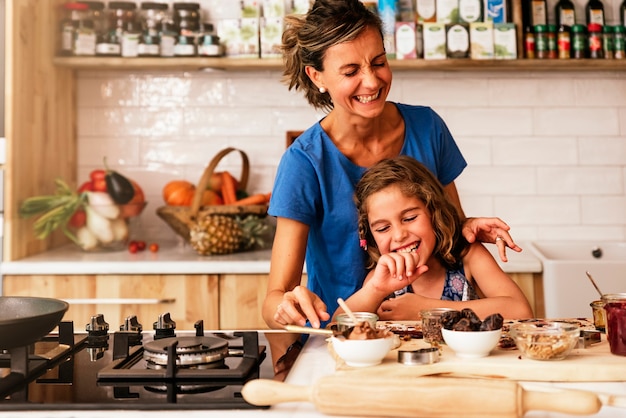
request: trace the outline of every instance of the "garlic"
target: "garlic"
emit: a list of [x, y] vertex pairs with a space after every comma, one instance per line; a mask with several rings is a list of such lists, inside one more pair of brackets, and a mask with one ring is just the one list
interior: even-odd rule
[[86, 205], [85, 207], [87, 215], [86, 226], [97, 238], [102, 244], [108, 244], [114, 241], [115, 236], [112, 227], [112, 221], [96, 212], [92, 206]]
[[110, 219], [115, 219], [119, 217], [120, 213], [120, 207], [116, 204], [108, 193], [104, 192], [88, 192], [88, 204], [97, 212], [104, 217]]
[[83, 249], [87, 251], [92, 250], [97, 247], [98, 241], [95, 235], [86, 227], [82, 227], [76, 231], [76, 237], [78, 241], [78, 245]]
[[119, 241], [123, 242], [127, 240], [129, 236], [129, 230], [128, 225], [126, 219], [119, 218], [111, 221], [111, 228], [113, 232], [114, 238], [115, 241]]

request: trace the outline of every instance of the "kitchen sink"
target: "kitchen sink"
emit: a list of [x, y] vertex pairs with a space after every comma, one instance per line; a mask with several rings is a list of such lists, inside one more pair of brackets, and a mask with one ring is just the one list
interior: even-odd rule
[[626, 242], [606, 241], [602, 242], [590, 241], [535, 241], [530, 243], [529, 248], [540, 260], [542, 264], [545, 313], [546, 318], [563, 318], [570, 317], [591, 318], [591, 311], [589, 304], [593, 301], [599, 299], [599, 295], [586, 275], [587, 270], [591, 274], [603, 293], [626, 293]]

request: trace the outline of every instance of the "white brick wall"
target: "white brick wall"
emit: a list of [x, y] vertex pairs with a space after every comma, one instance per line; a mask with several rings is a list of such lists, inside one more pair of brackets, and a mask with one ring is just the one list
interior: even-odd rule
[[[395, 72], [391, 100], [432, 106], [445, 119], [469, 163], [469, 167], [456, 182], [465, 210], [469, 216], [499, 216], [511, 225], [515, 239], [587, 239], [626, 240], [626, 72]], [[269, 191], [285, 144], [285, 131], [305, 129], [323, 115], [311, 109], [300, 95], [280, 84], [280, 71], [238, 72], [207, 71], [203, 72], [79, 72], [78, 89], [79, 179], [86, 179], [90, 170], [101, 165], [103, 156], [107, 156], [109, 164], [139, 182], [148, 194], [149, 206], [140, 219], [141, 235], [147, 239], [170, 239], [176, 236], [155, 214], [155, 209], [162, 204], [161, 188], [170, 180], [179, 178], [197, 182], [205, 166], [220, 149], [231, 146], [245, 150], [251, 161], [250, 191]], [[620, 0], [604, 0], [608, 24], [616, 24]], [[203, 0], [203, 6], [214, 12], [214, 18], [231, 12], [219, 0]], [[238, 173], [239, 158], [232, 154], [219, 167]], [[576, 1], [579, 20], [584, 14], [584, 0]], [[552, 16], [556, 0], [550, 0], [549, 12]]]

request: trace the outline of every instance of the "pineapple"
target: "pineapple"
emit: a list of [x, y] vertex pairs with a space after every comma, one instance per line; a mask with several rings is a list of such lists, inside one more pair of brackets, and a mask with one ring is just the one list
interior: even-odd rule
[[249, 215], [243, 219], [236, 217], [221, 215], [207, 215], [196, 222], [190, 230], [190, 243], [199, 255], [228, 254], [243, 250], [248, 250], [254, 247], [264, 248], [264, 235], [269, 231], [269, 227], [259, 216]]

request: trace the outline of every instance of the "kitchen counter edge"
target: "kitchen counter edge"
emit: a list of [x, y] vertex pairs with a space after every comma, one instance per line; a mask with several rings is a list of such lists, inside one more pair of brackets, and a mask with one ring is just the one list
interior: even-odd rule
[[[84, 252], [72, 244], [19, 260], [0, 263], [0, 274], [5, 275], [49, 275], [126, 274], [130, 275], [169, 274], [269, 274], [270, 267], [271, 249], [243, 252], [226, 255], [200, 256], [186, 243], [163, 243], [155, 254], [147, 250], [133, 254], [127, 251], [103, 252]], [[506, 273], [539, 273], [543, 270], [541, 262], [529, 248], [518, 254], [510, 250], [506, 253], [510, 261], [505, 263], [501, 262], [495, 245], [487, 245], [487, 247]], [[521, 242], [522, 248], [530, 247]]]

